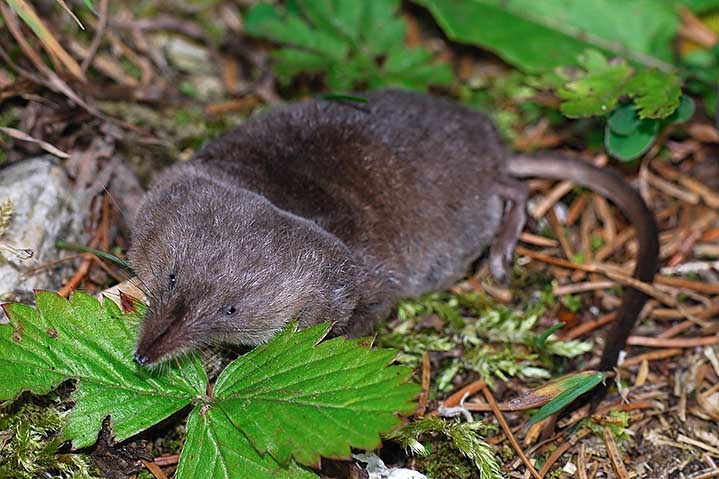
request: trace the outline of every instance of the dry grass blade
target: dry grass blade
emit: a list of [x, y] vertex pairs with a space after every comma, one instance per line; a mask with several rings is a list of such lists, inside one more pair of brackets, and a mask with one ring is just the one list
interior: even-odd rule
[[485, 382], [480, 379], [462, 388], [458, 391], [454, 393], [441, 404], [447, 408], [456, 406], [460, 404], [462, 400], [472, 396], [481, 390], [485, 386]]
[[85, 83], [86, 78], [77, 62], [68, 54], [51, 33], [36, 13], [33, 7], [24, 0], [5, 0], [8, 4], [38, 37], [47, 51], [61, 62], [72, 75]]
[[510, 443], [522, 460], [530, 474], [537, 479], [541, 479], [542, 477], [537, 471], [527, 457], [514, 436], [510, 428], [498, 406], [496, 400], [487, 386], [486, 383], [482, 382], [481, 389], [494, 414], [501, 426]]
[[699, 346], [707, 346], [719, 344], [719, 336], [712, 335], [712, 336], [685, 338], [665, 338], [638, 336], [630, 336], [627, 340], [627, 345], [636, 346], [667, 348], [691, 348]]
[[682, 354], [682, 349], [678, 348], [670, 348], [657, 351], [652, 351], [628, 358], [619, 365], [619, 367], [627, 368], [634, 365], [642, 363], [644, 361], [648, 361], [665, 359]]
[[[516, 253], [545, 263], [560, 267], [578, 270], [590, 273], [600, 273], [617, 282], [625, 286], [629, 286], [639, 290], [667, 305], [675, 308], [678, 302], [673, 298], [665, 294], [658, 290], [650, 284], [635, 279], [621, 272], [621, 269], [604, 264], [597, 264], [585, 265], [562, 259], [549, 256], [518, 246], [516, 249]], [[655, 277], [655, 281], [659, 282], [659, 277]]]
[[422, 389], [418, 403], [417, 409], [415, 415], [418, 417], [422, 417], [425, 415], [429, 393], [430, 379], [431, 378], [430, 363], [429, 353], [425, 351], [422, 358]]
[[621, 479], [626, 479], [629, 477], [623, 463], [616, 443], [609, 428], [605, 427], [603, 430], [603, 435], [608, 454], [613, 468], [617, 476]]
[[16, 16], [14, 15], [5, 2], [0, 2], [0, 13], [4, 19], [8, 29], [24, 53], [30, 60], [40, 73], [44, 74], [45, 78], [40, 77], [20, 68], [13, 64], [9, 56], [0, 47], [0, 56], [10, 65], [23, 76], [36, 83], [41, 84], [55, 91], [64, 95], [93, 115], [98, 117], [103, 118], [99, 111], [80, 98], [57, 74], [48, 67], [44, 63], [39, 55], [26, 40]]
[[71, 17], [78, 25], [81, 29], [85, 30], [84, 26], [79, 19], [72, 11], [69, 7], [64, 0], [55, 0]]
[[60, 158], [65, 159], [70, 158], [69, 154], [62, 151], [56, 147], [49, 143], [35, 138], [17, 129], [8, 127], [0, 127], [0, 131], [15, 139], [37, 144], [46, 151]]
[[561, 456], [580, 440], [589, 434], [589, 429], [582, 429], [568, 440], [557, 447], [547, 459], [544, 464], [541, 470], [539, 471], [540, 477], [544, 478], [551, 468]]
[[141, 460], [143, 464], [153, 476], [157, 479], [168, 479], [168, 477], [160, 467], [160, 466], [153, 462], [142, 459]]

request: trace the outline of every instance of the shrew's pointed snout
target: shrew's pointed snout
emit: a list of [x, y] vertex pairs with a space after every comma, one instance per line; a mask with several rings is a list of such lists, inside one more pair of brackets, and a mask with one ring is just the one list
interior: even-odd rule
[[134, 353], [134, 361], [141, 366], [148, 366], [162, 361], [168, 358], [189, 350], [194, 347], [193, 335], [187, 329], [187, 321], [188, 309], [183, 297], [175, 297], [169, 302], [156, 309], [150, 308], [147, 315], [144, 319]]

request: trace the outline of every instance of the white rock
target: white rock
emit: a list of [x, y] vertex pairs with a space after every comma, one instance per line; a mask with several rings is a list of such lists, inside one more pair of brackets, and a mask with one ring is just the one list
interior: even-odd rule
[[[32, 289], [57, 290], [61, 285], [62, 279], [72, 272], [71, 266], [65, 265], [47, 269], [37, 274], [25, 274], [34, 268], [69, 254], [55, 248], [55, 241], [60, 238], [75, 243], [80, 237], [81, 221], [77, 206], [78, 202], [65, 172], [54, 157], [45, 156], [15, 163], [0, 169], [0, 203], [9, 198], [13, 204], [13, 215], [9, 229], [0, 238], [0, 242], [12, 248], [33, 250], [33, 257], [28, 260], [23, 260], [7, 252], [7, 248], [3, 248], [0, 264], [0, 303], [16, 301], [26, 302], [32, 299]], [[0, 322], [7, 322], [4, 314], [0, 309]]]

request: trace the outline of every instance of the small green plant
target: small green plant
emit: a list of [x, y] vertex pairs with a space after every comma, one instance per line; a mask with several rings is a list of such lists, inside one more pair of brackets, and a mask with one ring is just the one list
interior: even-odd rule
[[573, 313], [577, 313], [581, 310], [582, 306], [582, 301], [581, 297], [577, 295], [573, 295], [569, 294], [569, 295], [562, 296], [561, 301], [566, 308]]
[[94, 444], [104, 418], [110, 415], [115, 439], [122, 441], [189, 405], [193, 406], [187, 425], [187, 439], [178, 465], [177, 478], [213, 477], [218, 478], [311, 478], [317, 476], [301, 465], [316, 465], [320, 456], [349, 457], [351, 448], [370, 449], [380, 444], [379, 434], [389, 432], [401, 422], [396, 413], [412, 413], [418, 386], [407, 382], [411, 369], [400, 366], [387, 367], [396, 354], [390, 350], [370, 349], [367, 341], [337, 338], [319, 343], [329, 330], [329, 325], [319, 325], [299, 332], [293, 324], [271, 341], [232, 362], [211, 385], [196, 355], [174, 360], [160, 370], [149, 370], [133, 363], [132, 354], [136, 333], [145, 308], [137, 302], [132, 312], [124, 315], [114, 303], [77, 292], [68, 300], [49, 292], [39, 292], [36, 297], [37, 309], [16, 303], [4, 307], [11, 324], [0, 324], [0, 378], [0, 399], [14, 399], [22, 390], [44, 395], [67, 379], [75, 380], [74, 405], [65, 422], [62, 435], [77, 449]]
[[439, 434], [444, 436], [451, 441], [453, 447], [474, 464], [483, 479], [495, 479], [502, 478], [501, 469], [491, 446], [483, 440], [481, 436], [496, 429], [492, 426], [481, 422], [459, 422], [455, 420], [448, 420], [436, 417], [425, 417], [407, 425], [391, 433], [385, 437], [396, 441], [417, 455], [425, 457], [433, 453], [419, 441], [424, 436]]
[[[398, 362], [417, 367], [425, 351], [447, 352], [456, 348], [462, 350], [455, 359], [443, 363], [438, 371], [437, 389], [441, 391], [450, 386], [452, 380], [462, 369], [476, 372], [491, 386], [496, 378], [504, 380], [517, 375], [527, 378], [549, 378], [552, 374], [546, 369], [553, 366], [552, 356], [574, 357], [591, 350], [591, 343], [578, 341], [561, 341], [553, 334], [558, 326], [540, 332], [534, 331], [545, 307], [539, 303], [529, 304], [520, 312], [494, 302], [485, 296], [474, 293], [459, 294], [441, 293], [430, 293], [416, 300], [402, 302], [398, 309], [397, 321], [387, 325], [378, 338], [379, 344], [399, 349]], [[432, 327], [424, 327], [424, 321], [433, 317]]]
[[[580, 70], [565, 68], [557, 68], [552, 73], [545, 76], [546, 85], [554, 89], [558, 97], [563, 100], [560, 106], [562, 113], [569, 118], [583, 118], [595, 116], [607, 117], [604, 138], [606, 150], [618, 159], [629, 161], [642, 155], [654, 142], [658, 133], [668, 124], [686, 122], [694, 114], [694, 101], [681, 93], [681, 81], [677, 73], [668, 73], [653, 69], [636, 69], [623, 60], [610, 61], [598, 50], [588, 50], [579, 56]], [[623, 98], [630, 101], [622, 102]]]
[[609, 429], [616, 441], [623, 441], [631, 437], [632, 433], [628, 428], [629, 427], [630, 417], [629, 413], [625, 411], [611, 411], [606, 419], [600, 418], [588, 418], [582, 421], [581, 426], [587, 427], [595, 434], [600, 437], [601, 437], [604, 428], [609, 428]]
[[46, 398], [52, 402], [48, 405], [39, 405], [25, 398], [18, 405], [10, 404], [0, 407], [0, 478], [33, 479], [40, 477], [48, 477], [81, 479], [99, 477], [93, 473], [89, 458], [83, 455], [60, 452], [61, 441], [58, 436], [64, 424], [64, 418], [58, 407], [57, 398]]
[[275, 72], [281, 81], [287, 82], [299, 73], [326, 73], [327, 86], [334, 91], [345, 91], [360, 87], [373, 89], [383, 86], [395, 86], [416, 89], [425, 89], [430, 85], [450, 85], [454, 78], [448, 64], [432, 62], [432, 52], [422, 48], [407, 48], [404, 43], [406, 26], [397, 13], [400, 4], [399, 0], [358, 1], [354, 0], [288, 0], [282, 8], [262, 2], [255, 5], [249, 10], [245, 20], [245, 31], [251, 35], [271, 40], [283, 47], [272, 53]]

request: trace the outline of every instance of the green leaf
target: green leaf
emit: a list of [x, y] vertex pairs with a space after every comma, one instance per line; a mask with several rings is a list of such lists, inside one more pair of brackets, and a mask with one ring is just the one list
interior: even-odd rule
[[584, 70], [577, 78], [566, 83], [562, 88], [558, 89], [557, 94], [561, 99], [565, 100], [560, 107], [562, 113], [571, 118], [578, 118], [598, 115], [603, 116], [609, 114], [614, 108], [623, 92], [623, 88], [632, 73], [631, 68], [624, 62], [609, 63], [605, 57], [597, 51], [590, 50], [581, 55], [579, 61]]
[[689, 120], [693, 115], [695, 111], [695, 104], [692, 98], [686, 95], [682, 95], [679, 106], [666, 120], [672, 123], [683, 123]]
[[674, 7], [661, 1], [647, 0], [630, 1], [622, 0], [465, 0], [413, 0], [429, 9], [438, 23], [450, 39], [483, 47], [494, 52], [508, 62], [528, 72], [542, 72], [558, 67], [578, 64], [577, 57], [588, 48], [598, 50], [609, 56], [623, 56], [635, 64], [673, 71], [671, 41], [675, 36], [680, 23]]
[[535, 424], [559, 411], [583, 394], [589, 391], [603, 381], [606, 375], [600, 372], [594, 372], [590, 374], [580, 373], [566, 377], [551, 383], [551, 388], [547, 386], [542, 386], [543, 394], [551, 394], [556, 396], [539, 409], [529, 420], [529, 425]]
[[220, 409], [209, 406], [193, 409], [188, 419], [187, 428], [187, 439], [180, 458], [176, 478], [181, 479], [209, 478], [218, 479], [242, 478], [243, 479], [291, 479], [316, 478], [316, 475], [291, 463], [288, 468], [282, 467], [268, 454], [260, 455], [242, 432], [235, 427]]
[[93, 14], [98, 15], [98, 13], [94, 6], [92, 2], [92, 0], [83, 0], [84, 5], [90, 10]]
[[382, 0], [363, 2], [352, 0], [294, 0], [285, 3], [285, 9], [262, 2], [254, 5], [249, 11], [245, 20], [245, 31], [251, 35], [272, 40], [283, 47], [273, 54], [275, 72], [281, 80], [286, 83], [299, 73], [327, 72], [327, 84], [332, 90], [341, 91], [359, 87], [376, 88], [389, 85], [407, 86], [411, 88], [425, 89], [430, 85], [449, 85], [454, 78], [449, 65], [432, 62], [433, 55], [421, 48], [407, 49], [404, 44], [405, 24], [397, 13], [400, 4], [399, 0]]
[[175, 367], [163, 373], [150, 371], [135, 364], [132, 358], [137, 327], [144, 310], [138, 303], [135, 313], [123, 315], [114, 303], [108, 300], [101, 304], [97, 299], [80, 292], [75, 292], [69, 301], [54, 293], [40, 291], [36, 296], [37, 309], [16, 303], [4, 306], [11, 323], [0, 325], [0, 375], [0, 399], [14, 399], [22, 390], [44, 395], [66, 379], [75, 379], [77, 383], [72, 398], [76, 404], [69, 414], [64, 433], [77, 449], [94, 443], [103, 419], [108, 415], [112, 416], [115, 439], [121, 441], [162, 420], [185, 406], [205, 392], [207, 379], [199, 361], [194, 355], [176, 363]]
[[681, 90], [681, 81], [677, 75], [664, 73], [656, 70], [643, 70], [636, 74], [627, 84], [627, 93], [634, 98], [640, 118], [644, 119], [648, 118], [661, 119], [670, 115], [680, 106]]
[[612, 156], [623, 161], [630, 161], [637, 158], [647, 151], [655, 140], [660, 125], [660, 121], [649, 119], [644, 120], [640, 120], [640, 124], [632, 134], [625, 136], [614, 133], [608, 124], [605, 129], [605, 147]]
[[413, 399], [419, 391], [418, 385], [406, 382], [412, 370], [401, 366], [386, 367], [395, 357], [393, 350], [372, 350], [360, 340], [347, 340], [340, 337], [318, 344], [328, 331], [329, 325], [320, 325], [298, 332], [294, 324], [270, 342], [257, 348], [231, 363], [219, 377], [214, 390], [214, 407], [223, 412], [235, 427], [243, 433], [261, 454], [269, 453], [281, 464], [288, 464], [291, 458], [308, 465], [316, 464], [320, 456], [349, 457], [352, 448], [371, 449], [381, 443], [379, 434], [389, 431], [401, 423], [395, 413], [411, 413], [415, 407]]
[[411, 89], [423, 89], [426, 84], [441, 85], [450, 85], [453, 79], [453, 72], [448, 64], [432, 64], [427, 61], [432, 57], [431, 53], [422, 48], [416, 48], [412, 50], [407, 50], [403, 48], [398, 48], [389, 52], [383, 64], [383, 68], [386, 84], [393, 86], [398, 86]]
[[399, 0], [385, 0], [380, 1], [356, 2], [364, 4], [363, 13], [361, 17], [360, 26], [361, 37], [363, 40], [362, 48], [367, 50], [367, 52], [375, 56], [380, 56], [385, 54], [397, 45], [403, 45], [405, 34], [405, 24], [396, 14], [400, 4]]
[[641, 121], [632, 104], [624, 104], [614, 109], [608, 118], [607, 124], [612, 133], [623, 136], [627, 136], [633, 134], [637, 129], [641, 123]]
[[332, 66], [332, 62], [325, 57], [319, 54], [294, 48], [282, 48], [271, 53], [271, 57], [275, 60], [275, 73], [282, 82], [288, 82], [291, 78], [300, 73], [305, 72], [312, 73], [324, 71]]

